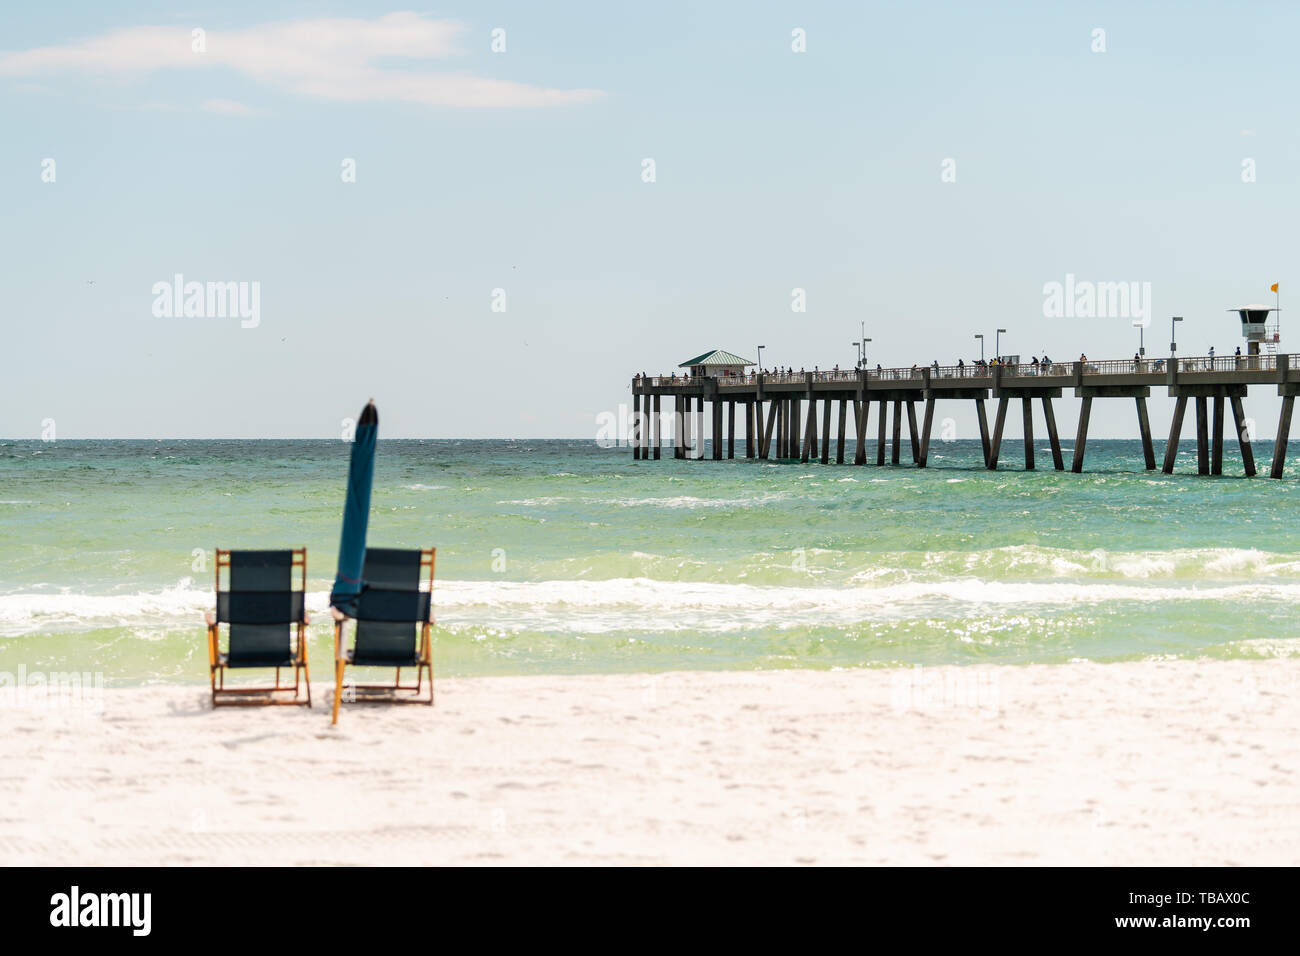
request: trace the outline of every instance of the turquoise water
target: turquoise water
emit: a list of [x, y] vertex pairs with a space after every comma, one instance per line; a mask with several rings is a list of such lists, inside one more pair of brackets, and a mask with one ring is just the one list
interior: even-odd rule
[[[1087, 473], [1022, 472], [1011, 455], [996, 475], [978, 467], [978, 443], [937, 441], [929, 469], [725, 462], [633, 462], [628, 451], [569, 441], [380, 441], [370, 534], [371, 544], [438, 548], [436, 657], [439, 673], [464, 675], [716, 668], [753, 668], [1262, 656], [1288, 654], [1298, 647], [1294, 606], [1300, 595], [1300, 481], [1147, 474], [1136, 441], [1090, 441]], [[202, 611], [211, 606], [213, 547], [308, 547], [315, 675], [327, 674], [332, 634], [325, 621], [325, 592], [332, 580], [349, 446], [337, 441], [63, 441], [0, 443], [0, 670], [102, 670], [113, 683], [207, 679]], [[1177, 466], [1194, 472], [1194, 442]], [[1227, 456], [1224, 471], [1240, 474], [1239, 458]]]

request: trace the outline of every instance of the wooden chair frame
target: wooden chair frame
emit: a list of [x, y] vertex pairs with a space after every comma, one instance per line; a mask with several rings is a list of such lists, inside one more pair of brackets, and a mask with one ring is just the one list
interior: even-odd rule
[[[304, 594], [304, 609], [302, 619], [296, 623], [297, 648], [293, 661], [294, 681], [292, 685], [281, 685], [280, 674], [282, 667], [276, 665], [274, 686], [224, 688], [225, 671], [231, 668], [221, 662], [219, 638], [219, 624], [213, 612], [207, 612], [208, 645], [213, 706], [253, 706], [290, 705], [311, 707], [311, 690], [306, 648], [306, 629], [309, 619], [305, 609], [306, 575], [306, 548], [292, 549], [293, 557], [291, 567], [299, 569], [300, 588]], [[227, 549], [215, 549], [215, 592], [221, 593], [221, 576], [223, 568], [229, 572], [231, 551]], [[305, 700], [300, 696], [301, 688], [305, 688]], [[279, 696], [292, 693], [290, 699]]]
[[[421, 569], [428, 567], [427, 590], [430, 594], [429, 619], [420, 623], [420, 633], [417, 664], [417, 680], [414, 685], [401, 683], [401, 666], [396, 667], [396, 675], [393, 684], [358, 684], [350, 688], [356, 693], [350, 703], [389, 703], [434, 705], [434, 697], [431, 631], [434, 623], [434, 615], [432, 594], [435, 568], [436, 548], [421, 549]], [[348, 664], [344, 650], [343, 629], [348, 617], [337, 609], [331, 608], [335, 623], [334, 629], [335, 673], [336, 682], [331, 724], [337, 723], [343, 688], [345, 669]], [[429, 686], [427, 698], [423, 697], [423, 675], [427, 668]], [[378, 666], [374, 665], [352, 665], [357, 666]]]

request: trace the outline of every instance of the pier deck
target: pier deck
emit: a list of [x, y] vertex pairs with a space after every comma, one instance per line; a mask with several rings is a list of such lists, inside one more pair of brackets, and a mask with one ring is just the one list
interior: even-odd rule
[[[876, 404], [876, 465], [900, 464], [904, 409], [906, 414], [912, 465], [926, 468], [937, 401], [974, 401], [986, 467], [997, 469], [1008, 407], [1018, 400], [1024, 425], [1025, 468], [1034, 470], [1033, 401], [1039, 400], [1056, 470], [1065, 470], [1052, 402], [1070, 388], [1081, 403], [1071, 471], [1082, 472], [1092, 400], [1099, 398], [1132, 398], [1147, 469], [1157, 468], [1146, 404], [1152, 388], [1164, 387], [1176, 401], [1163, 464], [1165, 474], [1173, 470], [1188, 400], [1195, 400], [1199, 474], [1222, 474], [1225, 408], [1230, 406], [1247, 477], [1256, 473], [1242, 401], [1251, 385], [1272, 385], [1283, 398], [1270, 476], [1281, 478], [1295, 395], [1300, 391], [1300, 373], [1287, 354], [1085, 361], [1034, 365], [948, 366], [688, 377], [634, 377], [632, 445], [635, 459], [661, 458], [660, 418], [665, 397], [673, 403], [674, 458], [703, 457], [703, 444], [705, 408], [710, 412], [713, 459], [736, 458], [738, 406], [742, 412], [745, 458], [843, 462], [850, 418], [856, 442], [855, 465], [866, 465], [870, 409]], [[984, 403], [991, 398], [998, 401], [991, 430]], [[919, 426], [916, 403], [924, 403]]]

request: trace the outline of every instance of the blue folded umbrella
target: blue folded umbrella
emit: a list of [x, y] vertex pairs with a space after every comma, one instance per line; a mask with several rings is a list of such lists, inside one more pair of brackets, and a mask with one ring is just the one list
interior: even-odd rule
[[373, 479], [378, 420], [377, 410], [372, 400], [366, 406], [359, 417], [352, 446], [336, 577], [330, 597], [330, 604], [345, 614], [354, 615], [361, 594], [365, 587], [363, 576], [368, 520]]

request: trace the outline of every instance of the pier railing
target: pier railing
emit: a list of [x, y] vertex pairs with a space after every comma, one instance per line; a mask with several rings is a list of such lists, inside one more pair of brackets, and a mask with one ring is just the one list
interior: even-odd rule
[[[1072, 376], [1076, 362], [1064, 362], [981, 365], [977, 363], [958, 365], [867, 369], [864, 375], [869, 382], [920, 381], [928, 371], [931, 380], [943, 380], [988, 378], [999, 368], [1004, 378], [1062, 376]], [[1178, 357], [1179, 371], [1189, 373], [1208, 372], [1275, 371], [1277, 367], [1277, 355], [1240, 355], [1208, 356]], [[1082, 362], [1082, 375], [1162, 375], [1167, 372], [1169, 359], [1164, 357], [1143, 357], [1132, 359], [1087, 360]], [[763, 373], [764, 384], [799, 385], [811, 380], [814, 384], [858, 382], [860, 372], [851, 369]], [[646, 382], [655, 388], [697, 384], [705, 378], [680, 375], [646, 376]], [[741, 375], [724, 375], [711, 378], [721, 386], [753, 386], [759, 379], [757, 372]]]

